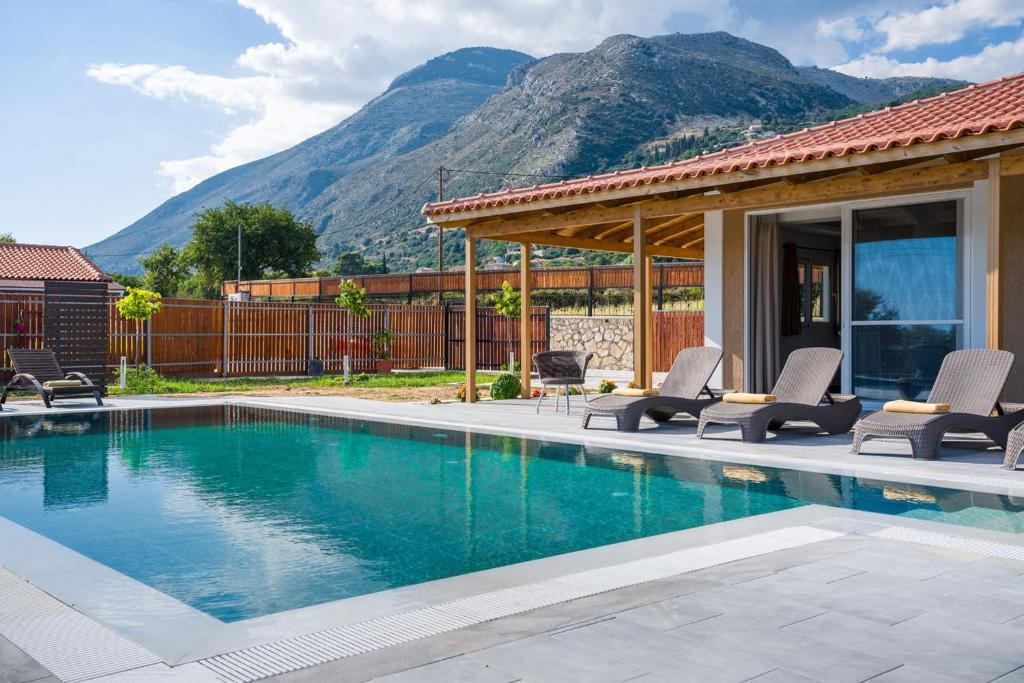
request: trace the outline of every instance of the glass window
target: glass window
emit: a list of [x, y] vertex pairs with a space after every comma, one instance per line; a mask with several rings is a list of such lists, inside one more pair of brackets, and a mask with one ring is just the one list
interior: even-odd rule
[[810, 303], [810, 314], [812, 322], [831, 322], [832, 318], [831, 307], [831, 295], [832, 283], [830, 266], [826, 265], [814, 264], [811, 269], [810, 293], [809, 297]]
[[961, 347], [961, 325], [869, 325], [853, 327], [853, 392], [863, 398], [885, 400], [900, 398], [911, 400], [924, 400], [931, 388], [941, 363], [946, 354]]
[[958, 205], [956, 200], [932, 203], [859, 210], [854, 213], [853, 254], [854, 281], [853, 321], [944, 320], [960, 319], [960, 241], [958, 237]]

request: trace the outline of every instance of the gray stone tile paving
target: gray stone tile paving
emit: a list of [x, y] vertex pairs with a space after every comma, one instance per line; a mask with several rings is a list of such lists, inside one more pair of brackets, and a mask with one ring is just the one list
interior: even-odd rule
[[[1024, 563], [989, 559], [954, 551], [856, 536], [847, 536], [586, 598], [278, 677], [282, 681], [384, 681], [388, 683], [459, 681], [490, 683], [626, 682], [691, 681], [733, 683], [875, 682], [880, 683], [978, 681], [1024, 682]], [[23, 683], [53, 679], [18, 649], [0, 638], [0, 682]]]
[[48, 671], [6, 639], [0, 636], [0, 683], [28, 683], [58, 681]]
[[[593, 621], [555, 629], [495, 647], [485, 647], [466, 656], [467, 661], [491, 664], [503, 676], [529, 680], [562, 680], [572, 670], [571, 680], [670, 681], [745, 681], [752, 683], [804, 683], [808, 681], [883, 682], [1024, 681], [1024, 615], [1015, 614], [1024, 602], [1024, 583], [1014, 579], [1024, 574], [1024, 564], [983, 558], [951, 551], [857, 537], [847, 538], [751, 559], [671, 579], [680, 594], [647, 601], [616, 611], [596, 605]], [[442, 662], [413, 669], [417, 678], [384, 680], [447, 680]], [[544, 669], [557, 661], [561, 668], [557, 674]]]

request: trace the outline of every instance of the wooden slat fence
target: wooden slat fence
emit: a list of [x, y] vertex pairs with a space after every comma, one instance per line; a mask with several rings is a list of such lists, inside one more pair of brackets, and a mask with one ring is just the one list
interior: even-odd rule
[[13, 290], [0, 290], [0, 365], [0, 380], [7, 380], [13, 375], [12, 366], [6, 352], [7, 348], [42, 348], [44, 335], [44, 297], [42, 293], [29, 293]]
[[[168, 375], [207, 377], [222, 375], [226, 366], [228, 376], [305, 374], [309, 357], [323, 359], [328, 373], [341, 373], [344, 354], [352, 356], [355, 373], [372, 369], [370, 342], [373, 331], [389, 326], [396, 335], [391, 354], [397, 368], [441, 367], [464, 368], [464, 310], [459, 306], [416, 305], [372, 306], [370, 319], [354, 318], [336, 305], [165, 299], [163, 310], [144, 326], [122, 319], [115, 310], [113, 298], [108, 300], [110, 329], [108, 367], [115, 368], [123, 355], [133, 364], [137, 347], [141, 361]], [[42, 294], [0, 290], [0, 350], [13, 347], [42, 348], [44, 335], [44, 299]], [[703, 344], [703, 313], [698, 311], [657, 311], [654, 316], [655, 370], [667, 370], [679, 349]], [[510, 331], [517, 360], [519, 323], [499, 316], [491, 308], [478, 308], [478, 355], [481, 369], [494, 369], [507, 362]], [[549, 345], [549, 310], [536, 306], [533, 315], [534, 351], [546, 350]], [[3, 350], [0, 376], [10, 377], [10, 364]]]
[[[340, 281], [350, 278], [373, 295], [407, 295], [442, 292], [462, 292], [465, 284], [464, 274], [457, 271], [440, 273], [410, 273], [314, 278], [242, 281], [240, 289], [255, 298], [330, 300], [337, 296]], [[531, 284], [534, 289], [566, 289], [589, 290], [613, 288], [632, 288], [633, 266], [591, 266], [586, 267], [536, 268], [532, 270]], [[703, 262], [655, 263], [652, 274], [654, 288], [679, 287], [699, 287], [703, 285]], [[482, 291], [498, 290], [503, 282], [508, 281], [514, 286], [519, 286], [519, 269], [514, 269], [478, 270], [478, 289]], [[226, 296], [237, 291], [237, 283], [232, 280], [222, 283], [222, 294]]]
[[[514, 354], [517, 363], [522, 362], [519, 345], [520, 333], [520, 319], [509, 319], [498, 314], [494, 308], [482, 307], [477, 310], [477, 369], [496, 370], [508, 362], [510, 349]], [[465, 309], [461, 306], [449, 306], [448, 311], [448, 348], [446, 366], [453, 369], [465, 369]], [[533, 307], [531, 318], [532, 349], [534, 353], [548, 350], [550, 346], [549, 310], [545, 307]]]
[[653, 348], [654, 358], [653, 367], [655, 371], [663, 372], [668, 370], [681, 349], [704, 345], [704, 315], [702, 311], [655, 311], [653, 321]]

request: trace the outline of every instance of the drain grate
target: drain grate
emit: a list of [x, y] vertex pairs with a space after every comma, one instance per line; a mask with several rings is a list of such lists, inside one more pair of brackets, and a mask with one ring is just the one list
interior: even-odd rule
[[420, 609], [284, 640], [202, 660], [201, 664], [228, 681], [243, 683], [405, 643], [544, 607], [790, 548], [840, 537], [843, 533], [803, 526], [797, 526], [607, 567], [584, 571], [530, 584], [498, 590]]
[[161, 661], [156, 656], [54, 598], [5, 569], [0, 568], [0, 633], [61, 680], [69, 682], [80, 681], [150, 665]]
[[879, 531], [871, 532], [870, 536], [891, 540], [915, 543], [987, 556], [1024, 562], [1024, 546], [974, 539], [948, 534], [921, 530], [904, 527], [888, 527]]

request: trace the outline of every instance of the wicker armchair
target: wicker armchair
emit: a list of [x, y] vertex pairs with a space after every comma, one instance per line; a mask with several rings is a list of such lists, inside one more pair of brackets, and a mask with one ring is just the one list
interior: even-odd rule
[[542, 386], [536, 409], [538, 414], [547, 386], [556, 386], [555, 405], [555, 410], [558, 411], [558, 398], [559, 392], [564, 390], [567, 416], [570, 412], [569, 395], [569, 388], [573, 386], [579, 386], [585, 403], [587, 399], [584, 387], [586, 369], [594, 354], [589, 352], [575, 351], [550, 351], [533, 354], [533, 362], [538, 374], [539, 380]]

